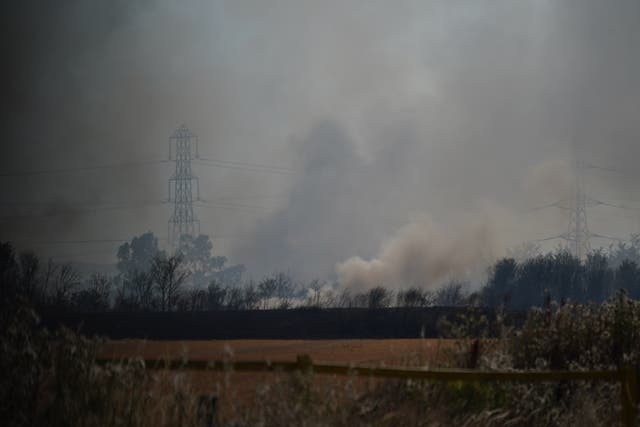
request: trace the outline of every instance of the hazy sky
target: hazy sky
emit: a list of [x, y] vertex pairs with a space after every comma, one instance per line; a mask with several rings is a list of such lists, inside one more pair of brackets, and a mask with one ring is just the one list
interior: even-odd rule
[[[576, 154], [587, 162], [619, 171], [587, 170], [588, 191], [592, 197], [636, 210], [598, 206], [588, 212], [592, 231], [622, 237], [640, 230], [640, 173], [636, 166], [640, 153], [640, 25], [640, 3], [635, 0], [347, 1], [79, 1], [23, 2], [9, 13], [3, 70], [5, 131], [0, 164], [2, 174], [167, 159], [169, 134], [183, 122], [200, 137], [200, 155], [218, 160], [282, 167], [277, 171], [254, 167], [226, 168], [195, 164], [203, 198], [214, 203], [196, 209], [204, 232], [214, 237], [214, 251], [236, 263], [245, 263], [254, 278], [275, 270], [288, 270], [302, 278], [327, 277], [353, 256], [363, 261], [393, 259], [402, 236], [422, 236], [445, 251], [421, 253], [428, 245], [418, 244], [418, 257], [454, 257], [467, 235], [482, 248], [461, 259], [462, 270], [480, 259], [495, 257], [521, 242], [566, 232], [568, 218], [562, 209], [530, 210], [569, 196]], [[121, 239], [150, 230], [165, 238], [171, 206], [165, 203], [170, 164], [149, 164], [89, 171], [1, 177], [0, 237], [60, 258], [109, 263], [118, 242], [50, 244], [41, 242]], [[594, 245], [609, 245], [607, 240], [594, 240]]]

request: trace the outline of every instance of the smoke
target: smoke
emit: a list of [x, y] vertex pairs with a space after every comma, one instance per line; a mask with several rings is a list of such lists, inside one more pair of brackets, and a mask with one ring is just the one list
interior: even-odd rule
[[461, 229], [446, 233], [439, 229], [426, 215], [421, 220], [413, 222], [403, 227], [387, 242], [382, 246], [378, 255], [374, 259], [366, 261], [359, 257], [350, 258], [335, 267], [341, 285], [358, 291], [367, 290], [377, 286], [383, 286], [393, 289], [399, 289], [410, 287], [433, 289], [440, 285], [447, 279], [462, 279], [478, 272], [478, 267], [484, 267], [489, 260], [494, 259], [496, 252], [495, 230], [487, 223], [466, 224]]
[[562, 158], [557, 159], [548, 159], [532, 166], [526, 173], [524, 179], [523, 190], [534, 200], [550, 203], [566, 199], [572, 195], [575, 188], [575, 172], [572, 165]]
[[[640, 121], [636, 120], [640, 106], [639, 3], [634, 0], [494, 0], [428, 0], [307, 2], [298, 0], [182, 2], [163, 0], [124, 1], [66, 0], [44, 4], [27, 0], [7, 7], [8, 34], [2, 41], [11, 60], [3, 67], [5, 131], [0, 159], [2, 171], [55, 169], [167, 158], [167, 136], [184, 121], [199, 137], [201, 156], [292, 168], [298, 173], [267, 173], [194, 164], [204, 200], [233, 200], [233, 206], [196, 207], [203, 231], [214, 238], [214, 252], [246, 265], [253, 276], [286, 269], [300, 279], [326, 278], [348, 259], [387, 261], [385, 247], [403, 248], [405, 228], [422, 227], [421, 214], [427, 212], [430, 224], [415, 245], [435, 260], [465, 239], [487, 238], [483, 250], [460, 251], [465, 261], [441, 268], [437, 261], [427, 269], [384, 267], [385, 280], [415, 280], [423, 273], [431, 286], [443, 275], [462, 273], [477, 260], [523, 242], [565, 232], [567, 220], [562, 211], [530, 209], [564, 198], [569, 179], [564, 171], [578, 154], [586, 162], [621, 169], [621, 174], [592, 169], [586, 182], [591, 198], [622, 204], [639, 199]], [[144, 201], [165, 199], [170, 164], [81, 173], [0, 178], [3, 202], [1, 218], [37, 212], [41, 217], [0, 221], [0, 235], [13, 241], [105, 239], [127, 237], [150, 230], [165, 238], [170, 205], [143, 206]], [[638, 229], [637, 210], [615, 211], [600, 205], [588, 213], [592, 231], [621, 238]], [[111, 252], [94, 256], [96, 261], [112, 261], [117, 245], [98, 243], [69, 248], [69, 253]], [[27, 212], [12, 202], [56, 203], [55, 218], [47, 210]], [[87, 204], [122, 204], [123, 209], [88, 212]]]

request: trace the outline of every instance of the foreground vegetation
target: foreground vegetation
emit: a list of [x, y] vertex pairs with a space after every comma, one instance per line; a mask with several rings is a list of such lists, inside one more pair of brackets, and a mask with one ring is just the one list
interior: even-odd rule
[[[440, 366], [493, 370], [615, 370], [627, 365], [640, 366], [640, 303], [634, 300], [640, 295], [640, 270], [635, 260], [621, 259], [621, 254], [637, 257], [636, 244], [608, 254], [594, 253], [584, 262], [562, 253], [534, 256], [523, 261], [507, 258], [495, 264], [484, 287], [473, 295], [465, 294], [461, 283], [453, 283], [432, 294], [415, 287], [395, 294], [382, 286], [361, 294], [337, 293], [318, 281], [301, 288], [283, 273], [270, 276], [257, 284], [223, 283], [224, 260], [195, 256], [156, 254], [147, 258], [144, 271], [130, 249], [121, 251], [122, 273], [114, 279], [94, 274], [85, 287], [69, 265], [44, 264], [31, 253], [16, 254], [10, 244], [0, 244], [0, 370], [0, 417], [7, 426], [59, 425], [70, 426], [181, 426], [390, 425], [479, 425], [510, 426], [611, 425], [618, 422], [620, 385], [599, 382], [526, 384], [498, 383], [445, 383], [418, 381], [371, 381], [365, 378], [321, 378], [308, 372], [277, 376], [256, 382], [252, 399], [237, 396], [231, 372], [210, 384], [206, 391], [192, 385], [186, 372], [148, 370], [139, 359], [111, 365], [96, 364], [96, 355], [103, 342], [65, 330], [49, 331], [39, 325], [38, 311], [43, 309], [86, 310], [204, 310], [286, 308], [299, 304], [316, 307], [422, 307], [436, 305], [466, 306], [465, 315], [453, 323], [442, 318], [438, 325], [442, 336], [458, 338], [458, 346], [444, 358], [439, 358]], [[515, 329], [500, 321], [509, 308], [528, 309], [526, 321]], [[407, 360], [407, 366], [425, 366], [425, 360]], [[491, 323], [485, 315], [489, 306], [496, 312]], [[208, 283], [205, 288], [188, 288], [196, 283]]]
[[[5, 374], [0, 382], [0, 416], [8, 426], [39, 425], [91, 426], [202, 425], [240, 426], [408, 425], [494, 425], [614, 425], [619, 419], [619, 385], [598, 382], [521, 384], [501, 383], [446, 383], [411, 381], [372, 381], [360, 378], [315, 378], [313, 373], [279, 374], [256, 385], [253, 399], [239, 398], [234, 391], [234, 376], [230, 373], [211, 384], [207, 390], [193, 388], [184, 372], [148, 370], [141, 361], [134, 359], [107, 366], [96, 364], [95, 358], [102, 341], [82, 337], [64, 330], [51, 333], [39, 327], [36, 313], [22, 304], [3, 307], [0, 366]], [[621, 292], [603, 305], [551, 304], [544, 309], [531, 310], [523, 327], [517, 330], [504, 328], [499, 339], [476, 340], [486, 334], [486, 319], [470, 311], [464, 322], [453, 325], [444, 322], [441, 326], [460, 338], [458, 347], [442, 359], [441, 366], [474, 368], [483, 370], [614, 369], [630, 364], [640, 365], [640, 305]], [[407, 365], [424, 366], [424, 360], [407, 360]]]

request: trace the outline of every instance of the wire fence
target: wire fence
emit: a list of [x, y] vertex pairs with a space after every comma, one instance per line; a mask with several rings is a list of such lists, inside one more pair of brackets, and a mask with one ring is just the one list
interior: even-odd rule
[[[338, 364], [322, 364], [314, 363], [309, 355], [298, 355], [295, 361], [218, 361], [170, 359], [144, 359], [146, 369], [227, 371], [248, 372], [289, 372], [304, 371], [323, 374], [383, 378], [408, 379], [435, 381], [460, 381], [467, 382], [490, 381], [533, 382], [595, 381], [619, 382], [621, 388], [620, 398], [621, 406], [621, 421], [623, 426], [634, 426], [637, 420], [639, 399], [638, 380], [639, 370], [633, 367], [625, 367], [618, 370], [588, 371], [485, 371], [466, 369], [424, 369], [393, 367], [374, 367]], [[118, 363], [117, 359], [98, 359], [99, 364]]]

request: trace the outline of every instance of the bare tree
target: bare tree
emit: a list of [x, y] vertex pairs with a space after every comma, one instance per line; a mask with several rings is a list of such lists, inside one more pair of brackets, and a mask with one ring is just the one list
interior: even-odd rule
[[151, 273], [145, 272], [135, 272], [129, 282], [133, 295], [133, 300], [136, 306], [143, 310], [149, 310], [153, 308], [155, 304], [154, 295], [154, 282]]
[[398, 292], [397, 297], [397, 305], [400, 307], [425, 307], [433, 304], [434, 297], [432, 293], [428, 291], [415, 287], [413, 287], [403, 291]]
[[308, 288], [311, 294], [308, 299], [308, 305], [314, 307], [321, 307], [321, 291], [325, 284], [316, 278], [309, 283]]
[[185, 311], [202, 311], [207, 308], [208, 296], [207, 292], [205, 290], [195, 287], [191, 287], [186, 290], [186, 294], [184, 298]]
[[342, 308], [351, 308], [353, 305], [353, 297], [350, 290], [348, 289], [343, 289], [340, 293], [337, 299], [337, 307]]
[[173, 255], [168, 257], [161, 255], [153, 259], [151, 270], [151, 276], [159, 293], [160, 301], [160, 307], [162, 311], [170, 311], [176, 303], [178, 299], [180, 291], [180, 287], [189, 274], [181, 268], [181, 255]]
[[466, 300], [464, 291], [465, 289], [465, 284], [457, 281], [452, 281], [437, 290], [434, 303], [438, 306], [444, 306], [448, 307], [455, 306], [461, 306], [465, 304]]
[[69, 304], [71, 301], [72, 290], [80, 283], [79, 276], [73, 269], [70, 264], [66, 264], [59, 267], [53, 283], [52, 296], [54, 306], [63, 306]]
[[244, 299], [243, 289], [239, 287], [229, 287], [226, 292], [227, 308], [233, 310], [238, 310], [243, 309]]
[[278, 308], [285, 309], [290, 307], [291, 303], [291, 299], [294, 293], [295, 289], [295, 284], [290, 276], [286, 273], [280, 272], [274, 276], [276, 283], [276, 296], [278, 299]]
[[277, 300], [275, 308], [288, 308], [290, 304], [295, 288], [294, 282], [289, 275], [283, 272], [280, 272], [264, 278], [258, 285], [258, 294], [261, 301], [263, 309], [274, 308], [271, 304], [274, 298]]
[[40, 289], [41, 297], [43, 303], [49, 303], [51, 298], [50, 291], [51, 285], [54, 280], [55, 275], [58, 267], [50, 257], [47, 261], [46, 267], [43, 272], [41, 280]]
[[390, 306], [393, 298], [393, 291], [387, 289], [381, 286], [379, 286], [369, 290], [367, 294], [367, 304], [368, 308], [372, 309], [385, 308]]
[[242, 291], [242, 309], [249, 310], [257, 308], [259, 301], [259, 295], [255, 285], [253, 281], [249, 281], [243, 286]]
[[35, 302], [39, 297], [38, 281], [39, 259], [33, 252], [26, 252], [19, 255], [20, 284], [21, 292], [31, 301]]
[[228, 293], [228, 289], [223, 287], [218, 281], [214, 280], [209, 284], [206, 293], [206, 301], [207, 309], [212, 310], [217, 310], [221, 309], [224, 305]]
[[88, 287], [74, 294], [73, 298], [76, 307], [82, 310], [95, 312], [96, 311], [104, 311], [108, 309], [110, 305], [110, 299], [111, 279], [106, 275], [97, 273], [93, 273], [89, 278]]
[[276, 296], [278, 284], [276, 280], [275, 276], [269, 276], [264, 278], [258, 285], [257, 290], [258, 296], [260, 300], [262, 309], [266, 309], [270, 308], [270, 300]]

